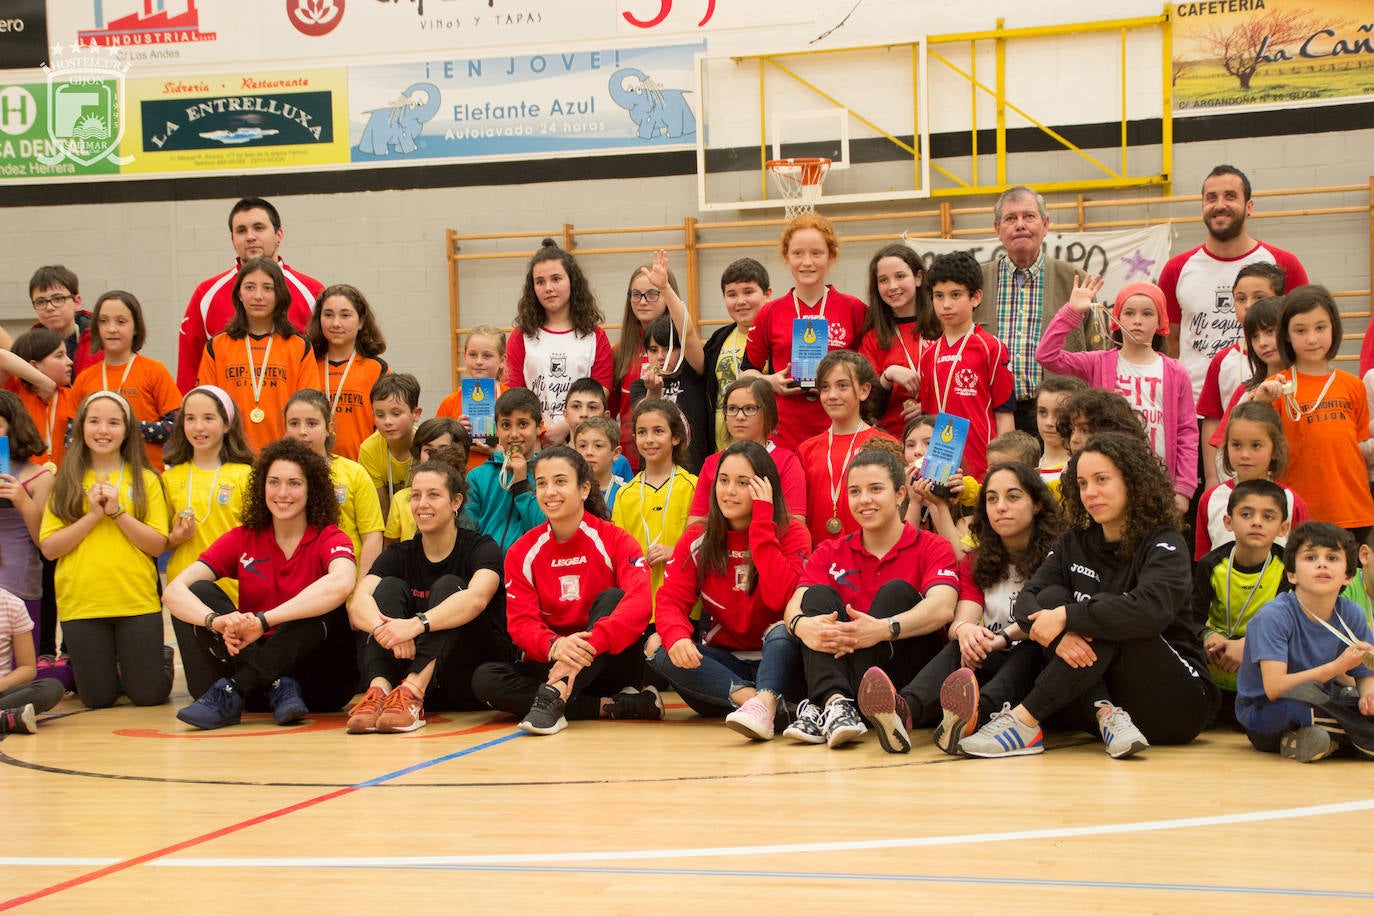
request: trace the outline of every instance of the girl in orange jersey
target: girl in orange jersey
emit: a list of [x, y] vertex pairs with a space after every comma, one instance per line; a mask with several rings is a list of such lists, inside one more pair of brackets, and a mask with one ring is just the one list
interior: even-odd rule
[[245, 420], [245, 434], [250, 446], [256, 450], [285, 435], [284, 406], [294, 391], [320, 388], [318, 365], [308, 339], [296, 332], [289, 319], [290, 295], [279, 265], [271, 258], [253, 258], [244, 262], [235, 278], [232, 296], [236, 313], [222, 333], [214, 336], [208, 343], [198, 371], [198, 384], [218, 386], [229, 393]]

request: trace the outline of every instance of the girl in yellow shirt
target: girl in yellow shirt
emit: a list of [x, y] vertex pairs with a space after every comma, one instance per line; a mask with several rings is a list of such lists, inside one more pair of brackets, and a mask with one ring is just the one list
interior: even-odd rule
[[162, 641], [163, 627], [155, 558], [167, 548], [168, 510], [158, 476], [148, 468], [132, 410], [125, 398], [112, 391], [97, 391], [85, 398], [75, 417], [75, 439], [58, 472], [40, 528], [40, 549], [47, 558], [57, 561], [54, 593], [79, 697], [89, 708], [111, 707], [122, 688], [134, 705], [157, 705], [167, 701], [172, 681], [163, 659]]

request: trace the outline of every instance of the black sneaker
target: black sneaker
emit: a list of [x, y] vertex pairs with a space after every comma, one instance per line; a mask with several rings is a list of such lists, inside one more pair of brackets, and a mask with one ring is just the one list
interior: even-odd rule
[[276, 724], [283, 727], [301, 721], [310, 711], [301, 696], [298, 683], [290, 677], [282, 676], [273, 682], [269, 695], [269, 700]]
[[856, 740], [866, 734], [868, 730], [854, 700], [840, 697], [832, 700], [825, 706], [823, 728], [826, 742], [830, 748], [837, 748]]
[[802, 700], [796, 710], [796, 718], [783, 732], [784, 736], [796, 741], [809, 744], [826, 744], [826, 738], [824, 730], [823, 714], [822, 709], [808, 700]]
[[196, 701], [176, 712], [178, 719], [197, 728], [208, 730], [240, 723], [244, 705], [243, 699], [228, 678], [220, 678]]
[[558, 691], [553, 685], [545, 684], [538, 688], [532, 705], [524, 718], [516, 727], [527, 733], [541, 735], [553, 735], [565, 729], [568, 723], [564, 715], [565, 703]]
[[613, 720], [661, 720], [664, 716], [664, 708], [658, 689], [650, 685], [643, 692], [631, 687], [627, 687], [612, 698], [606, 710], [606, 717]]
[[31, 703], [24, 706], [0, 710], [0, 735], [11, 734], [35, 734], [37, 729], [35, 707]]

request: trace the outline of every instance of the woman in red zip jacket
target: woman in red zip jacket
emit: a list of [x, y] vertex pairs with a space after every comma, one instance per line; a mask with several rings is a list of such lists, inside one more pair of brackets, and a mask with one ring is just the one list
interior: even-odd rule
[[535, 496], [547, 522], [525, 533], [512, 545], [505, 558], [507, 628], [522, 658], [515, 663], [491, 662], [479, 666], [473, 674], [473, 693], [490, 707], [522, 717], [518, 728], [530, 734], [552, 735], [566, 728], [568, 719], [662, 719], [664, 706], [653, 687], [641, 693], [632, 685], [642, 678], [644, 641], [651, 611], [649, 573], [642, 549], [634, 538], [600, 516], [604, 509], [600, 491], [583, 456], [565, 445], [542, 449], [533, 462]]
[[[776, 465], [764, 445], [748, 440], [734, 443], [722, 452], [711, 488], [706, 520], [690, 526], [678, 542], [657, 598], [656, 627], [661, 643], [650, 656], [649, 665], [668, 681], [694, 711], [706, 717], [725, 716], [728, 727], [754, 740], [768, 740], [774, 735], [774, 718], [789, 682], [801, 680], [799, 651], [779, 625], [809, 552], [810, 539], [805, 526], [789, 518]], [[700, 599], [700, 620], [693, 621], [689, 614]]]

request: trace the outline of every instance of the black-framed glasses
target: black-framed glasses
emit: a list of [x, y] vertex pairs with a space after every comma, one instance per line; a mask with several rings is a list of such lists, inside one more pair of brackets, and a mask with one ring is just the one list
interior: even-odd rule
[[660, 290], [654, 289], [642, 292], [638, 290], [629, 290], [629, 297], [631, 302], [638, 302], [643, 301], [651, 304], [659, 301], [662, 295]]
[[757, 415], [762, 408], [757, 404], [749, 404], [745, 405], [728, 405], [724, 407], [724, 414], [728, 417], [740, 417], [751, 418]]
[[70, 294], [58, 294], [47, 297], [42, 297], [32, 300], [32, 304], [35, 310], [40, 311], [46, 310], [50, 308], [59, 308], [67, 302], [75, 297]]

